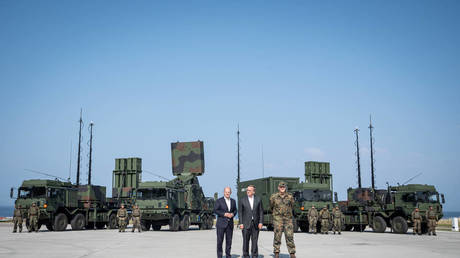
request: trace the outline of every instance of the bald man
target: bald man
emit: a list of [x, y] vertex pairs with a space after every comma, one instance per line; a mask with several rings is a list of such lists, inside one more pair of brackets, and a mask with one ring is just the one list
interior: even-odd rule
[[214, 212], [217, 216], [216, 228], [217, 238], [217, 257], [219, 258], [223, 257], [223, 251], [222, 246], [225, 235], [226, 242], [225, 251], [226, 257], [231, 257], [231, 252], [232, 238], [234, 225], [233, 218], [237, 215], [236, 201], [230, 197], [232, 192], [230, 187], [225, 187], [224, 192], [224, 196], [218, 199], [215, 204]]

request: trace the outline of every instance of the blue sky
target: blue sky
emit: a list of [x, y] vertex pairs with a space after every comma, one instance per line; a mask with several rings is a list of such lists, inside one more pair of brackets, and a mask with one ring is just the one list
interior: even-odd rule
[[[115, 157], [142, 157], [144, 169], [171, 178], [170, 142], [202, 139], [205, 144], [206, 173], [200, 179], [208, 196], [228, 185], [234, 186], [236, 174], [236, 128], [239, 123], [241, 131], [242, 179], [250, 179], [262, 176], [261, 146], [264, 146], [265, 176], [294, 176], [303, 178], [304, 162], [310, 160], [329, 161], [334, 175], [334, 190], [345, 200], [348, 186], [357, 186], [353, 129], [358, 126], [361, 131], [363, 185], [370, 185], [368, 119], [372, 113], [375, 129], [376, 186], [400, 183], [419, 173], [424, 173], [411, 182], [433, 184], [447, 196], [446, 210], [460, 210], [460, 195], [456, 188], [460, 178], [460, 103], [460, 50], [460, 4], [456, 1], [163, 1], [0, 1], [0, 57], [1, 117], [0, 172], [4, 179], [0, 183], [0, 204], [10, 205], [9, 187], [21, 185], [22, 180], [40, 177], [23, 169], [28, 168], [68, 177], [71, 141], [73, 146], [71, 175], [75, 178], [76, 147], [80, 106], [85, 120], [82, 179], [86, 181], [88, 123], [94, 120], [94, 183], [110, 187]], [[144, 180], [158, 180], [144, 172]]]

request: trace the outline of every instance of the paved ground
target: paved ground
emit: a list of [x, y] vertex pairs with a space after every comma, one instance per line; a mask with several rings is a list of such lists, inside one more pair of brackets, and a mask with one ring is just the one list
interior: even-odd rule
[[[164, 230], [157, 232], [152, 231], [140, 233], [120, 233], [116, 230], [97, 230], [54, 232], [48, 232], [43, 225], [40, 233], [27, 233], [15, 234], [11, 233], [12, 227], [11, 223], [0, 223], [0, 257], [32, 257], [36, 258], [45, 257], [49, 258], [106, 257], [112, 258], [121, 257], [194, 257], [204, 258], [209, 257], [215, 257], [215, 230], [200, 231], [196, 229], [185, 232], [171, 232]], [[295, 240], [297, 247], [297, 257], [373, 257], [418, 257], [460, 257], [460, 233], [454, 232], [439, 232], [437, 237], [427, 236], [400, 235], [388, 233], [381, 234], [369, 232], [345, 232], [341, 235], [313, 235], [302, 233], [295, 233]], [[259, 245], [260, 257], [272, 257], [272, 242], [273, 232], [261, 231]], [[235, 230], [233, 240], [232, 257], [240, 257], [242, 253], [242, 238], [240, 230]], [[284, 242], [281, 250], [284, 258], [289, 257]]]

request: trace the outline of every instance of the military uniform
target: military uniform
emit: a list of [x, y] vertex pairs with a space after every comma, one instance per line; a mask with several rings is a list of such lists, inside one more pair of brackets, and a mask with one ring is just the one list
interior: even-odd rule
[[329, 212], [327, 209], [328, 208], [324, 208], [320, 211], [321, 225], [321, 233], [324, 234], [328, 234], [329, 228], [330, 213]]
[[[293, 196], [287, 192], [283, 193], [279, 192], [274, 194], [270, 198], [270, 203], [272, 211], [273, 220], [274, 228], [274, 239], [273, 243], [275, 256], [275, 258], [277, 254], [279, 256], [282, 234], [285, 233], [286, 244], [291, 257], [295, 257], [295, 252], [296, 252], [294, 240], [293, 216], [294, 200]], [[286, 187], [285, 183], [281, 182], [278, 187]]]
[[411, 216], [413, 223], [413, 234], [421, 234], [421, 223], [422, 217], [418, 209], [416, 209], [412, 212]]
[[342, 222], [343, 215], [339, 208], [336, 207], [333, 211], [332, 213], [333, 221], [333, 230], [334, 234], [335, 234], [337, 230], [338, 234], [341, 234]]
[[316, 208], [312, 207], [308, 210], [308, 212], [309, 228], [309, 232], [314, 232], [316, 235], [317, 230], [317, 227], [316, 227], [318, 219], [318, 212]]
[[125, 231], [127, 224], [127, 210], [123, 207], [118, 210], [117, 215], [119, 227], [119, 232], [125, 232]]
[[426, 211], [426, 217], [428, 221], [428, 235], [432, 235], [430, 234], [436, 235], [436, 230], [437, 222], [438, 218], [436, 213], [434, 210], [430, 209]]
[[141, 212], [139, 208], [139, 207], [136, 206], [133, 210], [132, 213], [132, 217], [133, 225], [132, 232], [135, 232], [136, 227], [138, 230], [138, 232], [140, 232], [142, 231], [141, 226], [140, 219], [141, 221]]
[[28, 213], [29, 217], [29, 222], [30, 228], [29, 232], [36, 231], [34, 232], [38, 232], [38, 220], [40, 213], [39, 209], [34, 203], [29, 209]]
[[14, 211], [13, 222], [14, 224], [13, 233], [16, 233], [17, 231], [18, 226], [19, 228], [19, 232], [22, 232], [23, 216], [24, 216], [23, 211], [19, 208], [21, 207], [16, 207]]

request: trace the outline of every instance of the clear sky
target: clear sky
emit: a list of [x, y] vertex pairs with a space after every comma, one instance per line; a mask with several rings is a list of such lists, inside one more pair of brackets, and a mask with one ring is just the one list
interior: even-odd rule
[[[241, 131], [242, 179], [262, 177], [261, 149], [263, 144], [265, 176], [289, 176], [304, 177], [304, 162], [310, 160], [329, 161], [334, 175], [334, 189], [342, 200], [346, 198], [346, 188], [357, 185], [353, 129], [358, 126], [361, 131], [363, 185], [370, 185], [369, 132], [367, 128], [371, 113], [374, 121], [376, 181], [378, 187], [402, 182], [419, 173], [424, 173], [411, 182], [433, 184], [446, 195], [445, 210], [460, 211], [460, 149], [460, 1], [148, 1], [0, 1], [0, 74], [1, 100], [0, 189], [0, 205], [10, 205], [9, 188], [19, 186], [22, 180], [42, 177], [23, 169], [33, 169], [68, 177], [71, 143], [73, 143], [71, 178], [75, 180], [76, 147], [80, 106], [85, 120], [82, 181], [87, 179], [88, 123], [94, 120], [94, 183], [111, 187], [111, 175], [116, 157], [142, 157], [144, 169], [172, 179], [170, 142], [204, 140], [206, 172], [200, 179], [206, 194], [221, 193], [226, 185], [234, 186], [236, 179], [236, 128], [239, 123]], [[144, 173], [143, 180], [158, 180], [154, 176]]]

